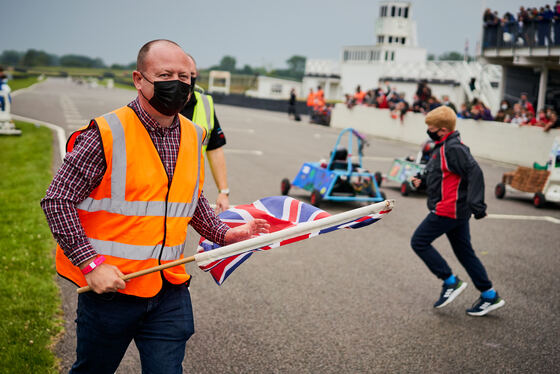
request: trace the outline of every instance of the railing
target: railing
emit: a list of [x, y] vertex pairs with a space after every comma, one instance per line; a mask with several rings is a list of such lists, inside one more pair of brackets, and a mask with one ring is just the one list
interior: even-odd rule
[[485, 25], [483, 29], [482, 49], [500, 49], [509, 48], [514, 49], [527, 48], [531, 49], [538, 48], [547, 48], [550, 52], [550, 48], [556, 47], [560, 47], [560, 20], [551, 21], [530, 21], [526, 23], [520, 23], [516, 21], [509, 22], [497, 25]]

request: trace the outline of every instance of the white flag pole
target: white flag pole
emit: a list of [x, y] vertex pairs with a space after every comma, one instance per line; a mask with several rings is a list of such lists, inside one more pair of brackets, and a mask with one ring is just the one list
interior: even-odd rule
[[[352, 210], [334, 215], [318, 220], [302, 223], [290, 228], [267, 234], [225, 246], [212, 250], [195, 254], [195, 255], [143, 270], [134, 273], [126, 274], [122, 279], [127, 280], [158, 271], [191, 262], [196, 261], [199, 266], [204, 266], [212, 262], [262, 247], [291, 238], [310, 233], [317, 232], [325, 228], [351, 221], [358, 218], [372, 214], [378, 213], [384, 210], [391, 210], [394, 206], [394, 200], [385, 200], [385, 201]], [[88, 285], [77, 289], [78, 294], [92, 290]]]
[[351, 221], [361, 217], [388, 209], [392, 209], [394, 205], [394, 200], [387, 200], [382, 202], [355, 209], [317, 220], [298, 224], [293, 227], [267, 234], [262, 235], [254, 238], [232, 244], [208, 251], [198, 253], [194, 255], [196, 261], [199, 266], [205, 266], [212, 262], [269, 245], [280, 241], [285, 240], [306, 234], [319, 231], [325, 228]]

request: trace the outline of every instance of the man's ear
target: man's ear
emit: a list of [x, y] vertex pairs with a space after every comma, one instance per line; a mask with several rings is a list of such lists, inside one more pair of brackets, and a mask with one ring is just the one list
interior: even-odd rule
[[133, 82], [136, 89], [141, 89], [141, 84], [140, 82], [142, 78], [142, 76], [140, 72], [135, 70], [132, 74]]

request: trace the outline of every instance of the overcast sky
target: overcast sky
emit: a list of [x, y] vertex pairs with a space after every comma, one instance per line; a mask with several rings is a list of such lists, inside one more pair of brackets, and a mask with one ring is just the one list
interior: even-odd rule
[[[339, 59], [341, 48], [346, 45], [374, 45], [374, 24], [379, 12], [379, 1], [373, 0], [196, 0], [0, 0], [1, 7], [0, 34], [0, 51], [10, 49], [22, 51], [32, 48], [59, 55], [78, 54], [102, 58], [106, 64], [118, 63], [126, 64], [135, 60], [138, 49], [147, 41], [158, 38], [166, 38], [177, 42], [197, 59], [199, 67], [205, 68], [218, 63], [224, 55], [235, 56], [238, 68], [246, 65], [284, 68], [286, 59], [296, 54], [312, 58]], [[412, 0], [412, 15], [417, 24], [419, 45], [435, 55], [448, 51], [464, 51], [465, 39], [469, 40], [470, 54], [474, 54], [475, 45], [480, 38], [483, 8], [489, 7], [502, 15], [506, 10], [517, 11], [520, 5], [533, 6], [551, 5], [556, 1], [512, 0]]]

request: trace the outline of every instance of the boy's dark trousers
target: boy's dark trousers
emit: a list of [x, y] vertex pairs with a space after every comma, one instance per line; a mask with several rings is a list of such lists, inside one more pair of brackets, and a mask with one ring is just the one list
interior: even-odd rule
[[441, 235], [446, 234], [456, 256], [461, 264], [465, 269], [477, 289], [482, 292], [492, 288], [492, 284], [488, 278], [486, 270], [474, 252], [471, 243], [469, 223], [469, 219], [454, 219], [437, 215], [434, 213], [430, 213], [418, 227], [412, 236], [411, 243], [412, 248], [428, 267], [432, 273], [442, 280], [446, 279], [453, 274], [448, 264], [432, 245], [431, 243]]

